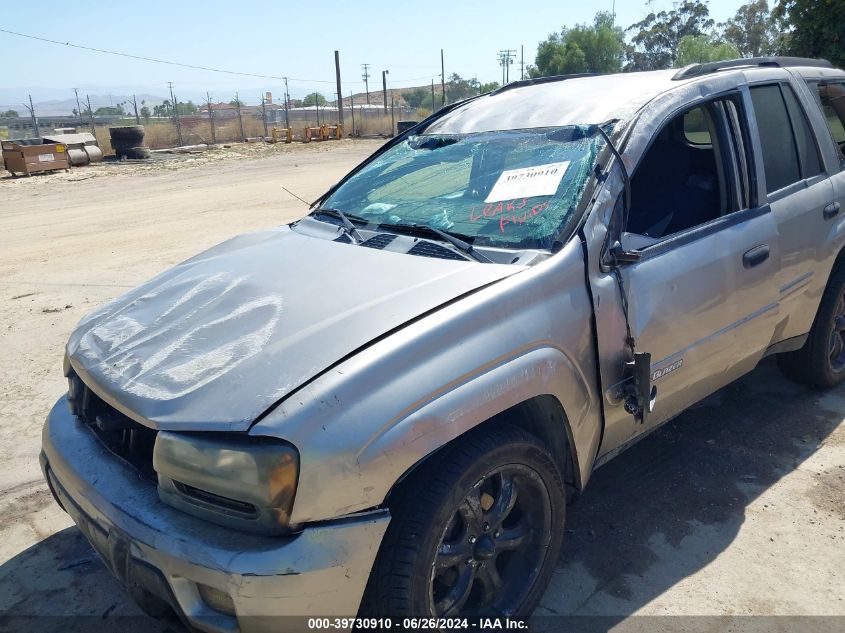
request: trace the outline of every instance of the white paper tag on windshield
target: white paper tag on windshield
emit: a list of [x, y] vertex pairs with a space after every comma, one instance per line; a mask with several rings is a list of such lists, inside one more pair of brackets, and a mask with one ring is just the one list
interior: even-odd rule
[[553, 195], [556, 191], [571, 161], [564, 161], [523, 168], [503, 171], [485, 200], [486, 203], [538, 196]]

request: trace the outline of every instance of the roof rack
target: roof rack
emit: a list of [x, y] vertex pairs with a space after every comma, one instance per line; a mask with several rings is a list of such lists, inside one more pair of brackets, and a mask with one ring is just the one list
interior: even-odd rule
[[541, 77], [514, 81], [506, 84], [490, 92], [490, 94], [497, 94], [515, 88], [527, 86], [554, 82], [583, 77], [590, 77], [599, 75], [602, 73], [572, 73], [574, 74], [558, 75]]
[[671, 79], [678, 80], [693, 78], [723, 70], [739, 68], [758, 67], [778, 67], [782, 68], [799, 66], [832, 68], [833, 66], [828, 60], [796, 57], [781, 57], [774, 56], [768, 57], [747, 58], [697, 64], [693, 64], [679, 70]]

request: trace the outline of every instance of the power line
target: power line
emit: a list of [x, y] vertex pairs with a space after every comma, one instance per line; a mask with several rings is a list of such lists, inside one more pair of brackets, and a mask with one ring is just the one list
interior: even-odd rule
[[[0, 32], [24, 38], [88, 51], [162, 64], [225, 74], [275, 80], [286, 80], [303, 83], [311, 83], [334, 84], [336, 80], [325, 80], [266, 75], [254, 73], [249, 73], [172, 61], [97, 48], [69, 42], [65, 42], [0, 28]], [[363, 64], [362, 82], [368, 89], [368, 80], [371, 75], [368, 72], [370, 64]], [[403, 79], [397, 79], [392, 82], [396, 83], [414, 81], [421, 79], [428, 79], [430, 75]], [[200, 83], [198, 82], [186, 82], [190, 83]]]
[[264, 75], [252, 73], [247, 73], [184, 63], [171, 61], [96, 48], [68, 42], [64, 42], [27, 34], [17, 32], [4, 29], [0, 29], [1, 32], [21, 37], [45, 42], [74, 48], [146, 61], [188, 68], [228, 74], [278, 80], [284, 79], [284, 77]]

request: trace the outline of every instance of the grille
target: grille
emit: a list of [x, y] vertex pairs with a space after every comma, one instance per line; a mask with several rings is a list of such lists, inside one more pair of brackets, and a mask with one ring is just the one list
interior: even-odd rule
[[453, 250], [444, 247], [436, 243], [425, 241], [418, 241], [408, 252], [409, 254], [422, 256], [456, 260], [464, 260], [468, 259]]
[[396, 236], [383, 233], [374, 236], [368, 239], [361, 244], [361, 246], [377, 249], [382, 249], [392, 242]]
[[143, 478], [155, 482], [157, 477], [152, 465], [153, 449], [157, 432], [136, 422], [107, 404], [88, 387], [72, 369], [69, 377], [68, 401], [72, 413], [94, 433], [107, 449], [134, 467]]

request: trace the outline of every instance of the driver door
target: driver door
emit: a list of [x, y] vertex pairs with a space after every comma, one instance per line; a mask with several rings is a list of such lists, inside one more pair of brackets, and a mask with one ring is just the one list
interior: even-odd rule
[[[757, 205], [750, 184], [747, 149], [750, 145], [745, 123], [743, 98], [738, 94], [705, 104], [674, 117], [657, 135], [632, 176], [632, 205], [621, 239], [624, 249], [636, 253], [640, 259], [607, 270], [593, 264], [598, 249], [606, 259], [607, 240], [587, 240], [590, 253], [590, 282], [593, 292], [602, 379], [605, 396], [605, 432], [599, 456], [608, 454], [753, 368], [773, 338], [778, 312], [777, 274], [780, 263], [778, 226], [768, 205]], [[629, 373], [623, 365], [630, 350], [621, 341], [625, 311], [636, 351], [651, 353], [650, 378], [657, 395], [643, 425], [624, 409], [621, 386]]]

